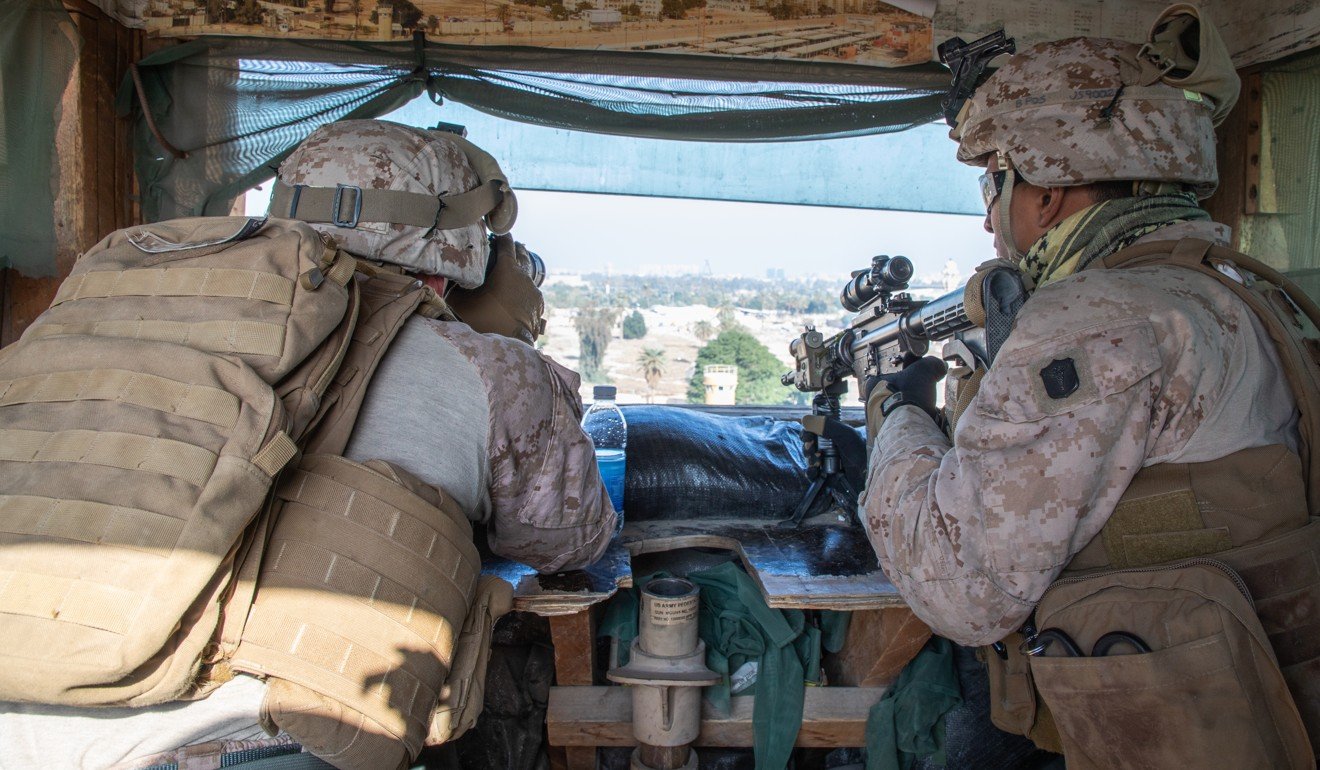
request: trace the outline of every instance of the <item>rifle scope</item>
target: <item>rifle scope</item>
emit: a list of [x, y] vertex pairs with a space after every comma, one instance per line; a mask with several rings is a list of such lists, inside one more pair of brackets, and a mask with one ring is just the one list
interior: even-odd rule
[[840, 295], [840, 302], [845, 309], [851, 312], [857, 312], [881, 294], [886, 294], [906, 289], [914, 273], [913, 264], [907, 257], [879, 255], [872, 258], [872, 266], [870, 270], [860, 270], [853, 273], [852, 278], [845, 286]]

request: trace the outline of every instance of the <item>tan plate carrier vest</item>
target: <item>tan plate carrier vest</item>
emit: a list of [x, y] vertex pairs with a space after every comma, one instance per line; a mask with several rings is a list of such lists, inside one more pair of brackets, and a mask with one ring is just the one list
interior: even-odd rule
[[239, 670], [269, 681], [261, 718], [340, 768], [397, 768], [417, 755], [425, 741], [442, 742], [470, 726], [481, 709], [487, 640], [493, 620], [509, 608], [512, 589], [500, 579], [483, 579], [468, 519], [450, 497], [384, 462], [356, 463], [341, 457], [373, 372], [403, 323], [415, 312], [439, 318], [444, 302], [419, 281], [358, 262], [299, 221], [234, 217], [178, 220], [114, 232], [81, 258], [47, 310], [16, 343], [0, 351], [0, 699], [75, 706], [142, 706], [204, 696]]
[[[1045, 647], [1017, 632], [984, 653], [990, 668], [992, 719], [999, 728], [1031, 737], [1040, 747], [1065, 754], [1069, 767], [1314, 767], [1314, 754], [1320, 747], [1320, 518], [1320, 370], [1316, 332], [1320, 310], [1292, 281], [1250, 257], [1198, 239], [1141, 244], [1115, 253], [1093, 268], [1174, 265], [1214, 277], [1252, 308], [1274, 343], [1299, 411], [1300, 455], [1281, 445], [1250, 448], [1210, 462], [1154, 465], [1139, 471], [1100, 533], [1078, 553], [1041, 600], [1023, 633], [1035, 638], [1048, 628], [1066, 631], [1082, 655], [1066, 657], [1060, 643]], [[1096, 658], [1090, 655], [1102, 636], [1114, 630], [1137, 634], [1153, 651], [1141, 655], [1121, 641]]]

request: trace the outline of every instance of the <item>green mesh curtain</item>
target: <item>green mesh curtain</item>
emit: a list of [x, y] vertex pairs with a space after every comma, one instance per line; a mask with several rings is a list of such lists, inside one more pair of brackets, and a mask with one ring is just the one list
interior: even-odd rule
[[[136, 112], [137, 169], [142, 187], [144, 215], [150, 220], [227, 212], [235, 196], [272, 175], [275, 166], [313, 129], [332, 120], [383, 115], [426, 91], [434, 100], [454, 100], [492, 115], [543, 126], [628, 136], [706, 141], [753, 142], [817, 139], [894, 132], [932, 121], [949, 76], [935, 65], [893, 70], [852, 65], [653, 54], [450, 46], [431, 43], [369, 43], [228, 38], [204, 38], [150, 56], [139, 64], [141, 88], [128, 79], [120, 92], [120, 110]], [[143, 103], [153, 120], [144, 120]]]
[[62, 93], [71, 78], [77, 52], [76, 32], [60, 0], [5, 0], [0, 3], [0, 267], [12, 267], [31, 277], [54, 274], [55, 234], [54, 230], [55, 136]]

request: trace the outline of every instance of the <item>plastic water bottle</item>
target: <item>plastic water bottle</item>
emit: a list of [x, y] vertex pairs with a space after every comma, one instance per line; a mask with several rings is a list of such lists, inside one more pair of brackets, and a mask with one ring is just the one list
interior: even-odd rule
[[623, 501], [625, 484], [627, 425], [623, 413], [615, 401], [617, 390], [614, 386], [594, 386], [593, 391], [593, 404], [584, 412], [582, 427], [594, 445], [599, 471], [607, 492], [618, 516], [618, 531], [623, 525]]

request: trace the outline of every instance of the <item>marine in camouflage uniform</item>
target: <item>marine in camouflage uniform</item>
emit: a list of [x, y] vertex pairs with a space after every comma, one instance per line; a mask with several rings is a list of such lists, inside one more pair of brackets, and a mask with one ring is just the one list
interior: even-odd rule
[[[1017, 264], [1034, 290], [950, 437], [919, 404], [895, 398], [902, 388], [879, 381], [867, 399], [868, 424], [875, 432], [861, 517], [883, 568], [912, 610], [936, 632], [964, 645], [990, 645], [1020, 629], [1064, 570], [1122, 566], [1119, 546], [1133, 523], [1110, 518], [1143, 479], [1165, 467], [1190, 478], [1195, 496], [1196, 537], [1214, 542], [1190, 553], [1214, 553], [1298, 531], [1309, 521], [1299, 450], [1298, 409], [1274, 345], [1258, 315], [1216, 278], [1169, 264], [1097, 270], [1151, 244], [1227, 244], [1231, 233], [1196, 204], [1217, 186], [1213, 127], [1233, 106], [1239, 85], [1213, 27], [1201, 35], [1203, 59], [1219, 58], [1217, 71], [1192, 77], [1175, 47], [1079, 37], [1035, 46], [1008, 59], [963, 105], [951, 132], [962, 162], [985, 168], [986, 220], [1000, 257]], [[1252, 506], [1238, 509], [1232, 526], [1217, 526], [1224, 507], [1200, 499], [1226, 467], [1225, 477]], [[1115, 743], [1107, 760], [1068, 753], [1069, 766], [1116, 766], [1134, 761]], [[1292, 670], [1288, 684], [1315, 735], [1315, 705]], [[1254, 457], [1255, 478], [1215, 461]], [[1056, 752], [1061, 745], [1038, 738], [1030, 719], [1019, 728]], [[1097, 733], [1095, 712], [1078, 717], [1085, 731]], [[1301, 622], [1295, 608], [1270, 634]], [[1168, 562], [1159, 556], [1130, 564]]]
[[[372, 379], [344, 455], [353, 460], [385, 459], [449, 494], [473, 522], [485, 522], [492, 551], [545, 572], [581, 568], [599, 559], [613, 534], [616, 517], [597, 470], [593, 446], [580, 427], [579, 377], [528, 345], [536, 338], [543, 310], [539, 292], [527, 281], [518, 296], [528, 300], [526, 306], [505, 308], [503, 335], [482, 333], [463, 323], [411, 316], [390, 346]], [[269, 737], [260, 723], [267, 683], [241, 674], [200, 700], [142, 708], [84, 709], [0, 702], [0, 768], [48, 767], [135, 768], [176, 763], [181, 769], [210, 770], [243, 755], [286, 745], [293, 740], [285, 733]], [[461, 142], [453, 136], [380, 121], [337, 122], [315, 131], [281, 166], [279, 180], [286, 185], [333, 186], [340, 184], [442, 196], [474, 189], [480, 181]], [[450, 297], [482, 285], [490, 256], [487, 228], [506, 233], [516, 211], [511, 203], [488, 214], [484, 223], [423, 233], [415, 226], [363, 221], [353, 229], [313, 223], [356, 257], [406, 270]], [[513, 251], [513, 241], [505, 236], [496, 245]]]
[[[1179, 89], [1164, 85], [1125, 87], [1109, 118], [1103, 116], [1127, 68], [1137, 69], [1137, 44], [1077, 38], [1038, 45], [1014, 57], [974, 93], [957, 130], [960, 160], [985, 167], [987, 154], [1009, 159], [1014, 173], [1032, 186], [1054, 188], [1113, 181], [1177, 182], [1189, 189], [1097, 203], [1052, 226], [1022, 255], [1012, 255], [1004, 223], [1013, 189], [1010, 182], [986, 217], [1003, 257], [1014, 257], [1037, 285], [951, 440], [921, 410], [902, 406], [886, 418], [875, 441], [863, 503], [866, 526], [887, 573], [916, 613], [941, 634], [967, 646], [993, 643], [1017, 628], [1066, 564], [1098, 533], [1139, 469], [1159, 463], [1208, 461], [1245, 448], [1277, 443], [1296, 448], [1295, 405], [1281, 376], [1277, 356], [1249, 309], [1212, 280], [1170, 267], [1077, 272], [1077, 266], [1137, 243], [1196, 237], [1225, 244], [1229, 231], [1196, 206], [1193, 192], [1213, 190], [1216, 176], [1210, 97], [1191, 100]], [[1052, 397], [1040, 372], [1054, 360], [1072, 360], [1080, 384], [1075, 393]], [[1096, 141], [1097, 125], [1106, 119], [1122, 127], [1121, 139]]]

